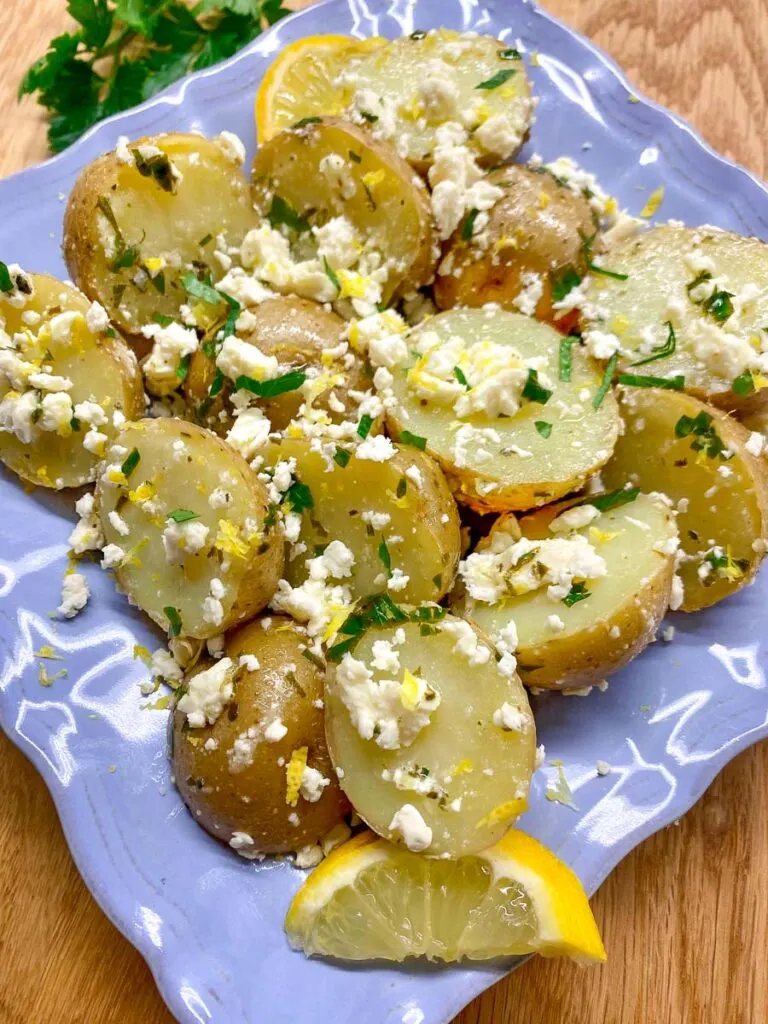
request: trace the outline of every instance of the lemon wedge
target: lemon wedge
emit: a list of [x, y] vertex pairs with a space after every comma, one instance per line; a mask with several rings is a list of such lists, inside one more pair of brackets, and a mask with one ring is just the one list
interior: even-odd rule
[[320, 35], [300, 39], [285, 48], [268, 68], [257, 93], [255, 105], [255, 115], [259, 142], [263, 143], [280, 131], [295, 124], [306, 117], [341, 115], [350, 101], [353, 89], [337, 82], [340, 72], [358, 57], [385, 43], [385, 39], [376, 37], [364, 40], [338, 35]]
[[337, 849], [312, 873], [294, 897], [284, 924], [290, 944], [310, 955], [325, 955], [348, 960], [381, 959], [399, 961], [416, 956], [445, 961], [538, 953], [547, 957], [566, 956], [586, 964], [605, 961], [606, 955], [587, 897], [577, 877], [567, 866], [532, 837], [511, 829], [502, 840], [482, 853], [452, 861], [425, 858], [396, 847], [370, 832], [362, 832]]

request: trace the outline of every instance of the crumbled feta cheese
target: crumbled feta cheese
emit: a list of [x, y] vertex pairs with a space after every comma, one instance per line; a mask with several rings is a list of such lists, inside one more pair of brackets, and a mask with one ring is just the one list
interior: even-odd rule
[[598, 760], [596, 763], [596, 771], [599, 776], [607, 776], [611, 771], [611, 767], [608, 763], [603, 760]]
[[188, 726], [192, 728], [203, 728], [206, 724], [212, 725], [216, 722], [223, 709], [233, 696], [232, 676], [234, 667], [231, 658], [225, 657], [207, 669], [197, 673], [189, 678], [186, 691], [177, 704], [178, 709], [186, 714]]
[[180, 565], [189, 556], [195, 555], [206, 549], [210, 528], [199, 520], [190, 520], [185, 522], [179, 523], [168, 521], [163, 531], [162, 542], [166, 558], [170, 565]]
[[404, 804], [394, 815], [389, 825], [389, 831], [401, 835], [406, 846], [412, 852], [421, 852], [425, 850], [432, 844], [433, 831], [428, 827], [419, 811], [411, 804]]
[[249, 407], [239, 412], [233, 424], [226, 437], [227, 442], [249, 462], [255, 455], [267, 442], [271, 428], [270, 421], [258, 407]]
[[325, 788], [330, 784], [330, 779], [324, 777], [321, 772], [305, 764], [302, 774], [300, 785], [300, 794], [307, 802], [314, 803], [318, 801], [321, 797]]
[[452, 651], [466, 658], [472, 667], [485, 664], [489, 661], [491, 654], [490, 648], [480, 640], [479, 636], [469, 623], [463, 619], [446, 618], [439, 622], [438, 626], [440, 630], [453, 638], [455, 642]]
[[559, 615], [555, 614], [550, 614], [547, 619], [547, 626], [554, 632], [561, 632], [566, 629], [565, 623]]
[[278, 717], [272, 721], [266, 728], [264, 734], [265, 739], [269, 742], [278, 742], [284, 738], [288, 731], [286, 727]]
[[225, 376], [234, 381], [240, 376], [247, 376], [259, 381], [269, 380], [278, 376], [280, 369], [278, 360], [273, 356], [264, 355], [257, 346], [233, 336], [229, 336], [224, 341], [216, 358], [216, 364]]
[[672, 585], [670, 596], [670, 609], [677, 610], [681, 607], [684, 599], [684, 587], [683, 582], [680, 576], [676, 574], [673, 576]]
[[99, 517], [94, 511], [94, 497], [92, 493], [85, 493], [75, 504], [75, 509], [79, 517], [79, 521], [70, 534], [68, 542], [69, 546], [75, 554], [81, 554], [87, 551], [99, 549], [103, 544], [104, 540]]
[[172, 655], [165, 649], [159, 648], [152, 654], [150, 666], [150, 671], [153, 678], [159, 677], [170, 683], [176, 682], [180, 682], [183, 677], [183, 670]]
[[387, 581], [387, 586], [388, 590], [398, 593], [406, 589], [410, 581], [410, 576], [405, 574], [398, 568], [394, 568], [391, 572]]
[[246, 151], [245, 146], [239, 136], [234, 133], [225, 130], [216, 135], [212, 140], [227, 159], [238, 165], [242, 165], [246, 157]]
[[62, 587], [61, 602], [57, 610], [58, 614], [67, 618], [73, 618], [84, 608], [90, 595], [89, 587], [85, 576], [79, 573], [69, 573], [64, 576]]
[[541, 275], [534, 272], [526, 272], [521, 275], [522, 290], [513, 298], [513, 305], [523, 314], [530, 317], [535, 316], [536, 309], [543, 294], [543, 280]]
[[355, 454], [356, 458], [378, 462], [382, 462], [387, 461], [396, 454], [396, 450], [390, 439], [381, 434], [377, 435], [369, 435], [356, 449]]
[[594, 505], [584, 504], [567, 509], [551, 521], [549, 525], [549, 530], [554, 533], [568, 532], [577, 530], [589, 524], [600, 517], [601, 513]]
[[493, 724], [507, 731], [522, 732], [529, 726], [530, 722], [529, 716], [518, 708], [505, 701], [501, 707], [494, 712], [493, 717]]
[[244, 654], [239, 657], [239, 665], [245, 668], [249, 672], [257, 672], [260, 668], [260, 663], [257, 657], [252, 654]]
[[85, 319], [86, 325], [90, 333], [95, 334], [103, 333], [109, 326], [109, 317], [104, 307], [99, 302], [93, 301], [86, 313]]
[[196, 351], [199, 346], [198, 336], [193, 329], [184, 327], [175, 321], [164, 327], [155, 323], [146, 324], [141, 329], [142, 334], [153, 341], [153, 348], [143, 364], [144, 377], [158, 395], [175, 388], [182, 382], [178, 374], [182, 360]]

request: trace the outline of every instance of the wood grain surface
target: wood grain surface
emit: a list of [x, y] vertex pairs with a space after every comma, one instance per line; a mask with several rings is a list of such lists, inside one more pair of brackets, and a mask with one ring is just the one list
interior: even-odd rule
[[[647, 841], [620, 865], [592, 901], [611, 958], [605, 967], [584, 971], [569, 963], [532, 961], [467, 1007], [454, 1024], [761, 1024], [768, 1019], [768, 900], [768, 744], [761, 744], [729, 765], [694, 809], [682, 821]], [[117, 933], [90, 897], [71, 860], [50, 797], [33, 768], [5, 737], [0, 740], [0, 1024], [169, 1024], [171, 1019], [139, 954]], [[691, 120], [713, 146], [764, 176], [767, 168], [768, 6], [765, 0], [546, 0], [542, 5], [591, 37], [621, 63], [639, 88]], [[0, 176], [20, 169], [45, 157], [44, 121], [32, 100], [16, 106], [15, 91], [23, 70], [67, 23], [64, 0], [1, 0], [0, 11]]]

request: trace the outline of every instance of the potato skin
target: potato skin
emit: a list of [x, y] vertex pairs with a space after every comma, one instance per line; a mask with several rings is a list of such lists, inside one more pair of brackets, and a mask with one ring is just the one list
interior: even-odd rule
[[[252, 169], [254, 198], [257, 211], [266, 218], [275, 193], [287, 200], [295, 210], [308, 219], [343, 214], [384, 258], [392, 258], [399, 268], [391, 271], [383, 289], [383, 299], [388, 302], [400, 290], [417, 288], [429, 281], [434, 270], [433, 231], [429, 197], [423, 183], [390, 143], [373, 139], [369, 132], [340, 118], [326, 117], [307, 125], [282, 131], [259, 148]], [[346, 165], [357, 184], [354, 195], [342, 201], [334, 195], [318, 168], [322, 156], [337, 153], [346, 158], [351, 150], [362, 158]], [[366, 198], [370, 190], [362, 179], [368, 175], [378, 175], [381, 171], [384, 179], [373, 188], [381, 190], [378, 202]]]
[[515, 312], [515, 300], [523, 289], [522, 274], [533, 273], [541, 276], [543, 292], [536, 306], [535, 316], [567, 331], [574, 320], [573, 314], [559, 314], [553, 307], [553, 282], [568, 268], [582, 276], [587, 272], [583, 240], [593, 235], [597, 227], [593, 213], [586, 199], [559, 183], [549, 172], [520, 165], [510, 165], [491, 172], [487, 177], [488, 182], [503, 189], [505, 194], [490, 211], [487, 232], [489, 244], [486, 250], [462, 240], [460, 227], [449, 240], [444, 257], [451, 272], [437, 274], [434, 285], [434, 299], [442, 310], [458, 305], [477, 307], [493, 301]]
[[[173, 714], [171, 755], [177, 788], [196, 821], [214, 837], [228, 843], [235, 831], [250, 834], [255, 844], [244, 852], [270, 854], [292, 852], [317, 841], [342, 820], [350, 806], [341, 791], [326, 747], [323, 710], [313, 703], [323, 698], [323, 674], [300, 653], [305, 637], [288, 617], [273, 616], [269, 630], [259, 618], [228, 634], [224, 653], [235, 661], [243, 654], [255, 655], [261, 666], [256, 672], [244, 671], [236, 680], [234, 698], [213, 725], [198, 729], [185, 728], [186, 716], [177, 710]], [[319, 800], [311, 804], [300, 796], [296, 808], [286, 805], [286, 769], [277, 762], [282, 757], [287, 765], [295, 748], [308, 747], [308, 764], [330, 780]], [[254, 747], [252, 764], [231, 772], [227, 755], [236, 739], [251, 726], [267, 725], [278, 717], [288, 730], [282, 739], [273, 743], [263, 739]], [[218, 743], [215, 750], [205, 750], [205, 741], [213, 737]], [[289, 815], [297, 813], [299, 825], [290, 824]]]
[[[178, 277], [195, 261], [209, 265], [215, 274], [219, 269], [213, 259], [217, 234], [224, 234], [228, 245], [239, 245], [246, 232], [257, 223], [251, 207], [248, 184], [240, 166], [227, 157], [215, 141], [195, 134], [178, 132], [142, 138], [129, 144], [130, 149], [144, 144], [155, 146], [167, 154], [173, 163], [181, 165], [184, 175], [174, 194], [163, 190], [150, 178], [142, 177], [133, 164], [120, 164], [114, 151], [104, 154], [83, 169], [70, 194], [64, 218], [63, 246], [65, 261], [73, 280], [87, 296], [101, 302], [121, 329], [138, 339], [139, 356], [146, 354], [147, 344], [138, 332], [141, 325], [150, 322], [157, 312], [174, 318], [187, 297]], [[127, 245], [139, 251], [134, 265], [113, 270], [104, 244], [114, 233], [99, 204], [108, 200]], [[148, 283], [143, 293], [130, 283], [146, 258], [172, 254], [179, 256], [180, 266], [166, 265], [163, 291]], [[192, 154], [199, 156], [196, 165], [188, 162]], [[124, 290], [116, 297], [115, 288]]]
[[[331, 390], [347, 407], [346, 413], [335, 412], [328, 407], [329, 390], [313, 401], [313, 407], [326, 410], [334, 422], [356, 417], [357, 405], [349, 399], [349, 390], [367, 391], [371, 383], [358, 358], [348, 370], [341, 359], [333, 361], [326, 367], [323, 362], [323, 352], [339, 344], [346, 325], [342, 318], [320, 304], [304, 298], [279, 296], [264, 302], [250, 311], [255, 321], [251, 333], [242, 339], [259, 348], [266, 355], [273, 355], [287, 368], [312, 367], [344, 375], [344, 383]], [[215, 373], [215, 363], [199, 348], [193, 355], [185, 383], [185, 394], [195, 417], [217, 433], [226, 433], [233, 421], [226, 400], [232, 387], [227, 383], [200, 420], [202, 402], [206, 401]], [[284, 430], [297, 414], [305, 398], [300, 391], [293, 391], [272, 399], [261, 399], [256, 402], [270, 419], [274, 430]]]

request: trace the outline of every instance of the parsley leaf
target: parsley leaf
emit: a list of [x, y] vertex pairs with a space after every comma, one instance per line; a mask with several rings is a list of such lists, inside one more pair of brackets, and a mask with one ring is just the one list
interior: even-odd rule
[[283, 225], [298, 233], [303, 233], [310, 230], [310, 223], [303, 217], [281, 196], [274, 193], [267, 216], [270, 226], [275, 229]]
[[133, 448], [121, 466], [121, 471], [126, 478], [128, 478], [139, 464], [141, 456], [137, 448]]
[[168, 620], [168, 634], [171, 639], [180, 635], [182, 628], [182, 622], [181, 617], [177, 609], [171, 606], [167, 606], [162, 609]]
[[473, 235], [475, 222], [480, 212], [478, 208], [472, 208], [466, 215], [462, 223], [461, 232], [461, 240], [466, 242], [470, 241]]
[[613, 354], [606, 365], [601, 383], [593, 399], [592, 405], [595, 410], [599, 409], [612, 384], [618, 360], [618, 353]]
[[72, 31], [53, 38], [46, 53], [26, 71], [18, 90], [19, 98], [34, 93], [49, 115], [48, 142], [54, 153], [68, 146], [100, 119], [142, 102], [189, 72], [207, 67], [233, 55], [270, 25], [289, 13], [280, 0], [200, 0], [190, 9], [183, 0], [69, 0], [67, 9], [78, 24]]
[[373, 424], [373, 418], [367, 414], [363, 414], [358, 424], [356, 432], [361, 439], [367, 438]]
[[480, 90], [493, 90], [499, 87], [505, 83], [516, 74], [516, 69], [501, 69], [490, 78], [478, 84], [474, 88]]
[[578, 336], [561, 337], [559, 349], [559, 380], [566, 382], [571, 382], [572, 362], [572, 353], [573, 345], [581, 340]]
[[682, 375], [676, 375], [668, 378], [622, 373], [618, 375], [618, 383], [622, 385], [643, 388], [658, 388], [668, 390], [683, 390], [686, 378]]
[[0, 261], [0, 291], [1, 291], [7, 294], [14, 292], [14, 285], [9, 271], [7, 266], [4, 262]]
[[300, 513], [314, 507], [314, 500], [310, 488], [306, 485], [297, 480], [295, 480], [285, 493], [284, 500], [290, 507], [293, 512]]
[[259, 381], [245, 375], [238, 376], [235, 382], [235, 390], [246, 390], [258, 397], [265, 398], [272, 398], [290, 391], [296, 390], [302, 386], [306, 379], [306, 374], [298, 369], [272, 379]]
[[525, 385], [521, 393], [523, 397], [532, 402], [535, 402], [544, 405], [552, 395], [552, 391], [542, 386], [538, 381], [538, 373], [536, 369], [528, 368], [528, 376]]
[[399, 443], [410, 445], [420, 450], [425, 450], [427, 442], [426, 438], [414, 434], [407, 430], [401, 431], [398, 439]]
[[537, 431], [544, 439], [548, 439], [552, 432], [552, 423], [545, 421], [535, 421], [534, 426]]
[[591, 596], [591, 592], [589, 591], [584, 583], [574, 583], [569, 592], [562, 600], [562, 601], [568, 608], [579, 602], [586, 599]]
[[741, 396], [745, 396], [755, 391], [755, 386], [754, 379], [750, 370], [746, 369], [738, 376], [733, 380], [731, 386], [734, 393]]
[[581, 276], [572, 266], [567, 266], [556, 272], [551, 272], [550, 276], [552, 292], [552, 300], [555, 302], [560, 302], [575, 288], [579, 286], [582, 280]]
[[180, 524], [200, 518], [198, 514], [188, 509], [179, 508], [168, 513], [167, 518], [178, 524]]
[[640, 366], [672, 355], [676, 349], [676, 336], [671, 320], [664, 323], [668, 330], [668, 334], [666, 342], [661, 346], [653, 349], [649, 355], [630, 364], [632, 366]]
[[378, 557], [386, 569], [388, 578], [392, 576], [391, 567], [391, 558], [388, 546], [385, 540], [382, 540], [378, 547]]

